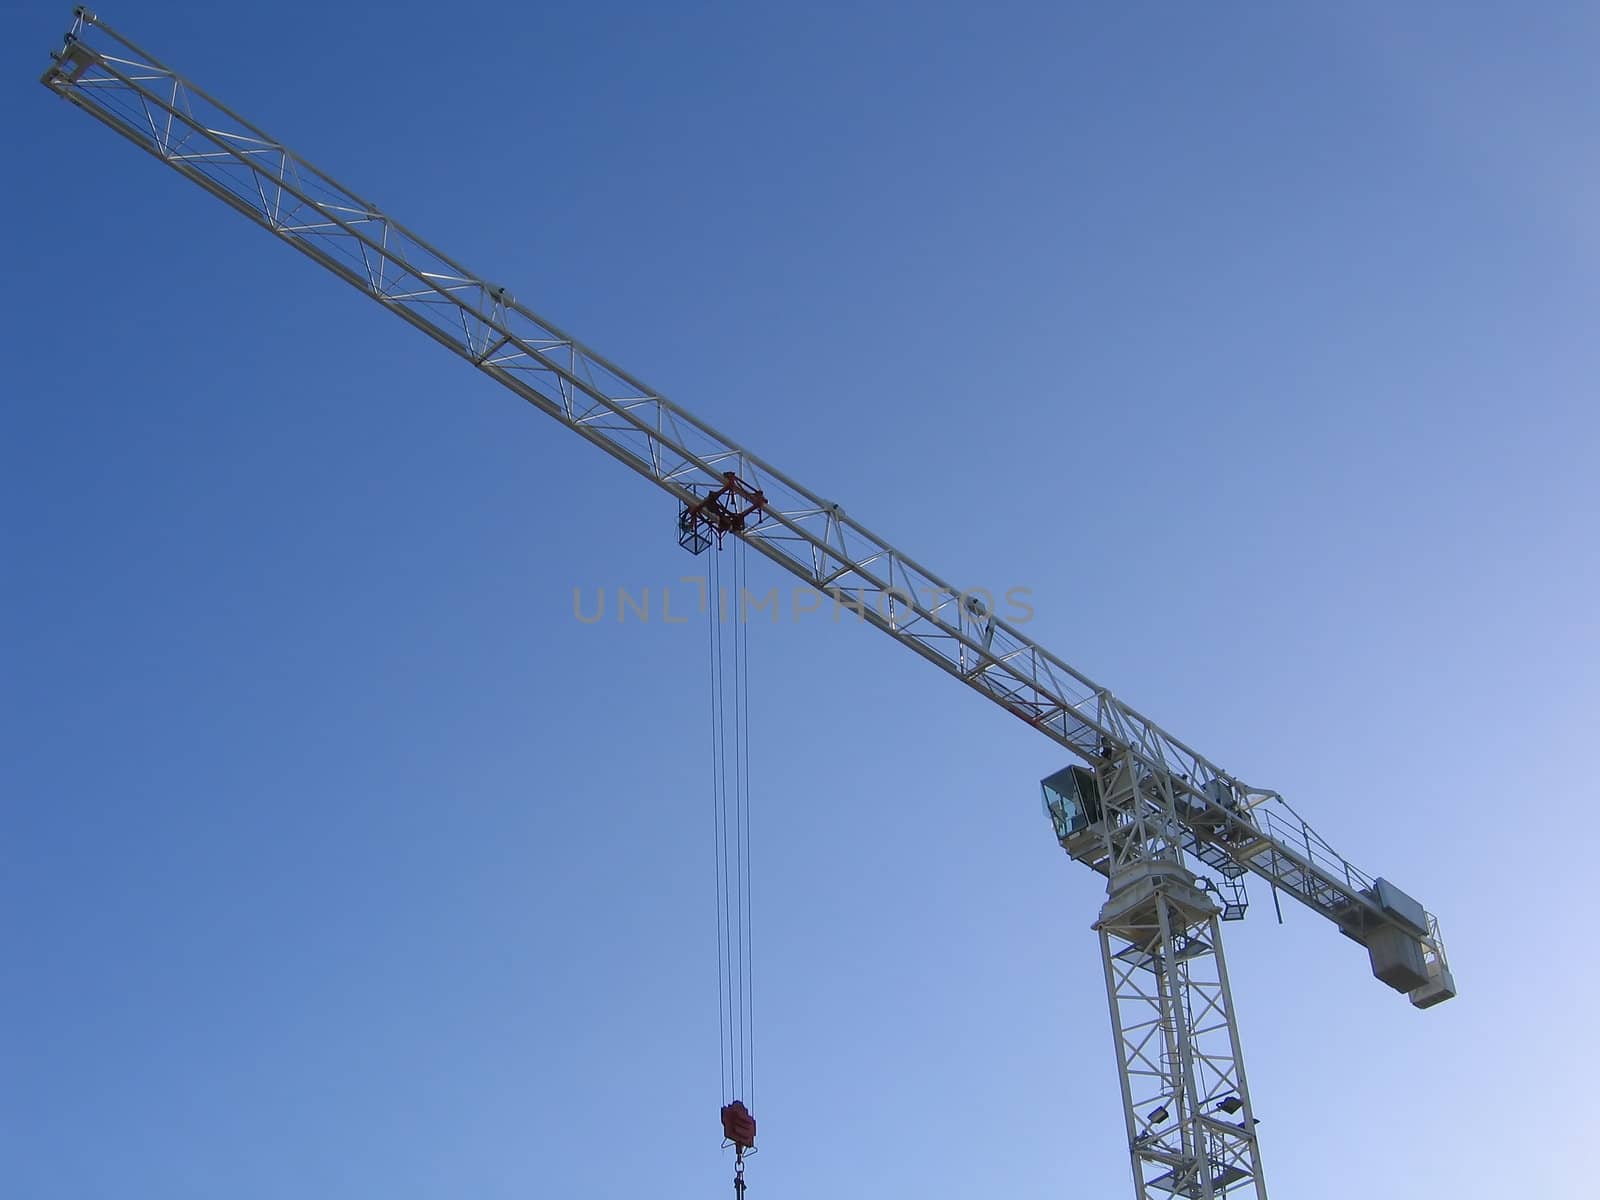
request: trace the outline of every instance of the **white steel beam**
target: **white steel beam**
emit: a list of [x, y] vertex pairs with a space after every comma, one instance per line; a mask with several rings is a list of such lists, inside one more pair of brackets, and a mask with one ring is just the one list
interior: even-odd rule
[[[117, 131], [173, 169], [686, 504], [720, 485], [728, 470], [767, 497], [766, 518], [743, 535], [752, 547], [816, 589], [863, 608], [863, 618], [1080, 757], [1097, 764], [1107, 751], [1131, 750], [1146, 771], [1166, 776], [1184, 799], [1177, 814], [1198, 841], [1220, 847], [1245, 868], [1330, 918], [1354, 936], [1388, 917], [1370, 898], [1375, 880], [1336, 852], [1277, 793], [1243, 784], [1002, 619], [980, 598], [953, 587], [858, 522], [517, 301], [507, 289], [468, 270], [129, 41], [81, 7], [66, 42], [41, 80], [50, 90]], [[1424, 948], [1442, 963], [1442, 946], [1433, 934]]]

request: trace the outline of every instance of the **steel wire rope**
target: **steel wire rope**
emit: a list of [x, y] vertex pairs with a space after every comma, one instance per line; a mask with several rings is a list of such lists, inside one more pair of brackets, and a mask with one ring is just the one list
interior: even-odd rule
[[[731, 615], [735, 624], [731, 636], [725, 633], [724, 638], [731, 642], [731, 655], [724, 653], [724, 697], [731, 709], [732, 731], [724, 724], [724, 770], [731, 770], [732, 782], [731, 804], [725, 799], [724, 844], [729, 847], [731, 856], [729, 888], [732, 987], [729, 1000], [736, 1015], [734, 1025], [734, 1052], [735, 1098], [742, 1099], [745, 1091], [744, 1047], [745, 1043], [744, 972], [742, 913], [742, 801], [740, 781], [740, 716], [738, 623], [741, 601], [737, 551], [732, 566], [732, 596]], [[719, 603], [719, 614], [725, 621], [730, 614], [726, 604]]]
[[743, 829], [744, 801], [742, 781], [741, 720], [742, 690], [740, 682], [741, 651], [739, 634], [745, 614], [740, 548], [743, 540], [736, 538], [732, 565], [733, 587], [733, 616], [731, 679], [733, 722], [731, 749], [734, 789], [730, 832], [733, 845], [733, 876], [732, 897], [735, 939], [735, 999], [738, 1016], [736, 1053], [739, 1098], [743, 1099], [746, 1090], [745, 1053], [746, 1040], [744, 902]]
[[711, 783], [714, 823], [713, 859], [717, 909], [719, 1087], [724, 1103], [733, 1098], [733, 1083], [730, 1065], [732, 1024], [728, 970], [728, 941], [731, 933], [727, 921], [725, 849], [725, 796], [724, 792], [720, 652], [721, 634], [718, 616], [720, 584], [717, 556], [713, 553], [705, 584], [705, 607], [708, 618], [708, 658], [710, 687]]
[[[741, 606], [741, 620], [736, 632], [740, 647], [738, 664], [742, 697], [739, 731], [743, 772], [741, 788], [743, 811], [742, 819], [743, 849], [741, 856], [744, 874], [742, 889], [743, 910], [741, 923], [744, 941], [746, 1049], [745, 1054], [746, 1084], [749, 1106], [755, 1109], [754, 1051], [755, 1043], [755, 1013], [753, 979], [753, 906], [751, 857], [750, 853], [752, 800], [750, 782], [750, 744], [749, 623], [747, 610]], [[746, 594], [745, 587], [748, 576], [748, 557], [746, 543], [741, 538], [736, 551], [736, 560], [741, 582], [741, 605]]]

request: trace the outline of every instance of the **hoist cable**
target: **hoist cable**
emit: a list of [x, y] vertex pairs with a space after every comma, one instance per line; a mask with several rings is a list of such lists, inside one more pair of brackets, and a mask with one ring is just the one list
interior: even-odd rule
[[[730, 768], [728, 744], [730, 718], [737, 721], [737, 709], [729, 694], [730, 648], [725, 626], [727, 619], [727, 596], [719, 554], [717, 573], [718, 703], [721, 753], [718, 767], [722, 797], [723, 825], [721, 829], [723, 885], [726, 926], [728, 930], [727, 951], [728, 1004], [730, 1016], [730, 1098], [738, 1098], [742, 1088], [742, 1007], [739, 997], [741, 931], [739, 927], [737, 842], [730, 835], [738, 803], [736, 770]], [[736, 641], [731, 650], [736, 654]]]
[[719, 582], [716, 557], [713, 553], [706, 588], [705, 608], [708, 618], [708, 660], [710, 676], [710, 719], [712, 762], [711, 788], [714, 820], [714, 839], [713, 848], [717, 909], [719, 1074], [719, 1087], [725, 1100], [732, 1098], [733, 1083], [730, 1071], [732, 1012], [729, 1004], [728, 951], [729, 930], [727, 919], [725, 849], [724, 841], [725, 811], [722, 764], [724, 759], [721, 726], [721, 705], [722, 691], [720, 673]]
[[745, 1089], [745, 974], [743, 834], [744, 799], [742, 782], [743, 768], [741, 741], [742, 686], [740, 680], [740, 632], [745, 614], [739, 551], [742, 543], [736, 540], [732, 568], [734, 586], [731, 679], [733, 722], [731, 753], [734, 786], [731, 829], [734, 871], [732, 896], [735, 934], [736, 1010], [738, 1014], [735, 1057], [741, 1100]]
[[[742, 709], [740, 713], [740, 736], [742, 747], [743, 780], [741, 788], [743, 808], [742, 822], [744, 845], [741, 857], [744, 870], [742, 927], [745, 940], [744, 952], [746, 1023], [746, 1083], [749, 1107], [754, 1108], [754, 1006], [752, 950], [753, 946], [753, 923], [752, 876], [750, 851], [751, 837], [749, 633], [748, 612], [741, 608], [741, 618], [737, 631], [740, 642], [739, 669], [742, 676]], [[740, 576], [741, 598], [748, 594], [744, 589], [748, 576], [747, 546], [741, 538], [737, 548], [737, 559]]]
[[752, 1099], [754, 1050], [750, 763], [750, 684], [748, 654], [748, 557], [742, 539], [735, 539], [732, 560], [725, 572], [718, 552], [710, 555], [706, 593], [710, 687], [710, 710], [717, 920], [720, 1075], [724, 1101]]

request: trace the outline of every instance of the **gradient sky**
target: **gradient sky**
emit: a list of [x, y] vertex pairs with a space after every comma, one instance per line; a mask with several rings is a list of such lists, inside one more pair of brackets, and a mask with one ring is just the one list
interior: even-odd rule
[[[185, 6], [107, 2], [105, 19], [404, 222], [959, 583], [1033, 589], [1031, 634], [1241, 777], [1284, 792], [1355, 862], [1411, 891], [1440, 916], [1462, 995], [1425, 1013], [1370, 978], [1362, 950], [1257, 886], [1250, 920], [1228, 927], [1230, 964], [1273, 1194], [1319, 1198], [1573, 1195], [1592, 1185], [1595, 962], [1581, 946], [1592, 901], [1595, 781], [1600, 235], [1600, 15], [1589, 5], [542, 4]], [[671, 501], [37, 85], [69, 5], [8, 4], [0, 53], [9, 105], [3, 460], [5, 944], [0, 1191], [26, 1200], [305, 1200], [726, 1195], [729, 1160], [718, 1148], [715, 942], [703, 628], [573, 620], [573, 588], [660, 587], [699, 567], [675, 545]], [[1126, 1196], [1129, 1176], [1093, 921], [1102, 888], [1049, 837], [1035, 782], [1064, 762], [1055, 746], [872, 630], [817, 619], [752, 631], [758, 1118], [750, 1198]]]

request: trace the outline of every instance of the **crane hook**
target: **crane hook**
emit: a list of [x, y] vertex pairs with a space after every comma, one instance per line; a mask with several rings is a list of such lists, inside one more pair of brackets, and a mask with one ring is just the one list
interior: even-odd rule
[[725, 1141], [734, 1145], [736, 1152], [734, 1183], [735, 1200], [743, 1200], [746, 1186], [744, 1179], [745, 1158], [747, 1151], [753, 1151], [756, 1132], [756, 1122], [743, 1101], [735, 1100], [722, 1108], [720, 1113]]

